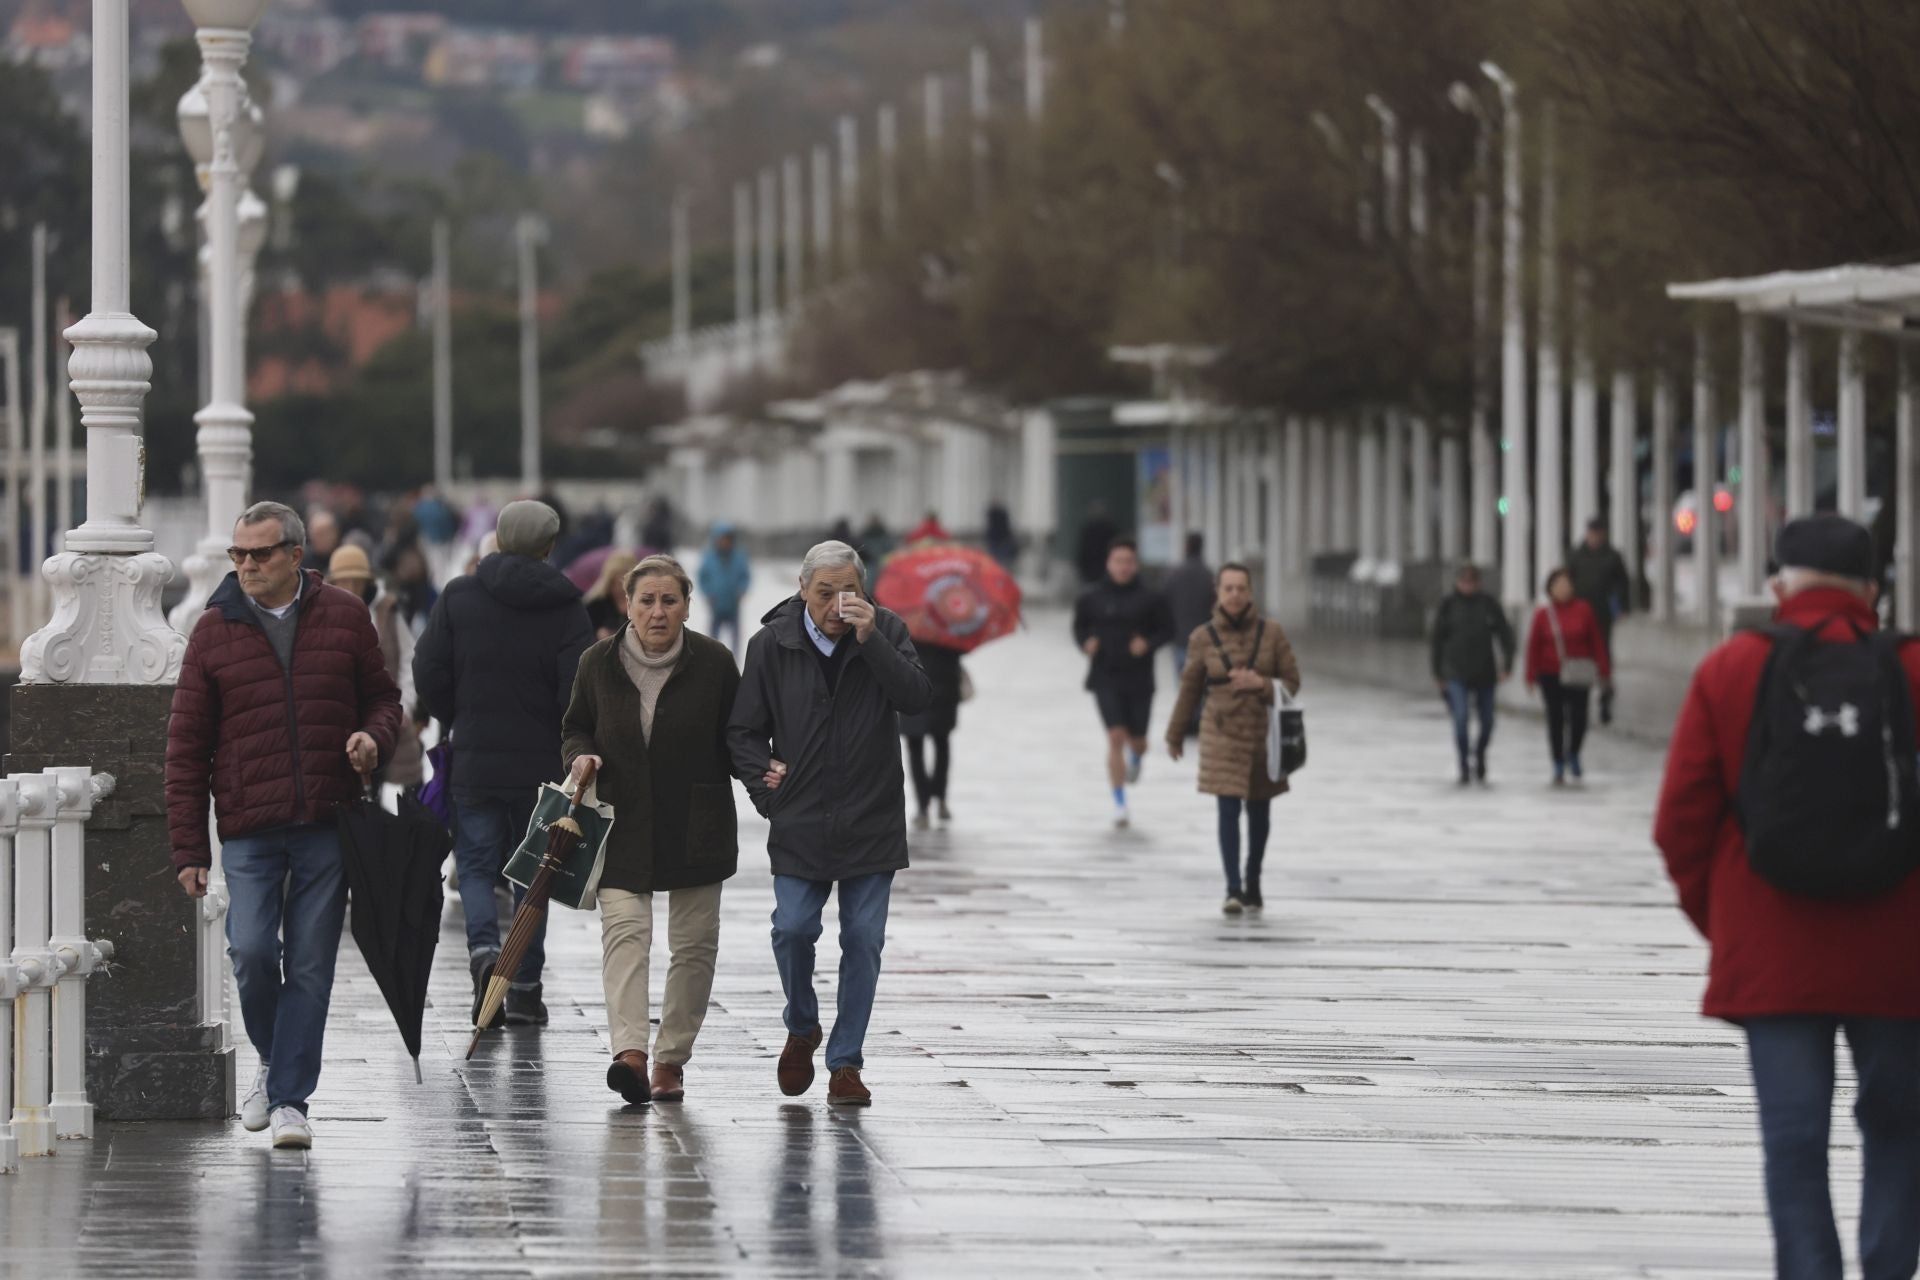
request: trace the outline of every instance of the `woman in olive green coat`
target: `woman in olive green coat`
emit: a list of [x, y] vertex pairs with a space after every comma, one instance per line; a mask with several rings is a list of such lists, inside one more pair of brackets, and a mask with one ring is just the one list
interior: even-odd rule
[[[684, 1098], [684, 1070], [709, 1003], [717, 948], [721, 883], [736, 871], [738, 850], [731, 764], [724, 733], [740, 677], [727, 647], [685, 628], [692, 590], [687, 574], [672, 557], [654, 556], [640, 562], [626, 578], [627, 623], [582, 656], [563, 730], [563, 757], [576, 780], [592, 767], [599, 797], [615, 810], [600, 887], [603, 940], [603, 976], [614, 1056], [607, 1083], [631, 1105]], [[648, 985], [654, 891], [669, 894], [668, 941], [671, 956], [650, 1079], [648, 1064]]]

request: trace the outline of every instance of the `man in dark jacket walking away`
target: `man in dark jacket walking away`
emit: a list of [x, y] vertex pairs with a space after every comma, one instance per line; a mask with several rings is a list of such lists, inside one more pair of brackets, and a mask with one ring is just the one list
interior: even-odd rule
[[171, 707], [165, 776], [172, 865], [189, 897], [206, 895], [211, 855], [206, 806], [212, 793], [228, 895], [227, 933], [244, 1024], [260, 1059], [260, 1070], [240, 1109], [244, 1127], [255, 1132], [271, 1126], [274, 1147], [304, 1149], [313, 1143], [306, 1105], [320, 1074], [323, 1038], [346, 902], [344, 870], [334, 821], [337, 810], [359, 793], [362, 780], [391, 755], [402, 717], [399, 691], [390, 675], [369, 613], [357, 597], [302, 569], [306, 532], [297, 513], [277, 503], [258, 503], [241, 515], [228, 553], [236, 568], [215, 591], [191, 633]]
[[872, 1096], [861, 1080], [864, 1041], [877, 985], [893, 875], [908, 865], [903, 773], [896, 741], [900, 714], [915, 715], [929, 707], [932, 689], [901, 619], [869, 601], [865, 565], [854, 548], [832, 540], [812, 547], [803, 561], [799, 594], [770, 610], [748, 647], [745, 668], [727, 731], [734, 769], [758, 810], [772, 823], [768, 844], [775, 885], [772, 944], [786, 999], [784, 1019], [788, 1035], [776, 1072], [783, 1095], [799, 1096], [814, 1078], [813, 1054], [823, 1040], [812, 974], [823, 907], [838, 884], [841, 956], [835, 1022], [827, 1048], [830, 1105], [869, 1105]]
[[[1482, 575], [1479, 567], [1468, 562], [1457, 571], [1454, 590], [1437, 608], [1431, 631], [1431, 657], [1433, 677], [1448, 704], [1453, 723], [1460, 785], [1486, 780], [1486, 753], [1494, 731], [1496, 686], [1510, 677], [1515, 659], [1516, 637], [1501, 605], [1482, 591]], [[1469, 711], [1478, 716], [1478, 737], [1469, 738]]]
[[1153, 652], [1175, 637], [1165, 596], [1147, 589], [1139, 578], [1139, 556], [1133, 540], [1115, 539], [1109, 551], [1105, 579], [1084, 592], [1077, 602], [1073, 622], [1073, 638], [1090, 660], [1085, 688], [1094, 694], [1109, 743], [1108, 774], [1115, 806], [1114, 826], [1126, 828], [1130, 820], [1126, 802], [1126, 786], [1139, 780], [1154, 695]]
[[1199, 531], [1186, 534], [1183, 561], [1169, 572], [1162, 585], [1171, 618], [1173, 638], [1170, 645], [1175, 683], [1180, 680], [1186, 665], [1188, 636], [1211, 620], [1216, 597], [1215, 576], [1203, 557], [1204, 537]]
[[[414, 653], [415, 690], [429, 711], [451, 727], [455, 852], [473, 982], [475, 1016], [501, 947], [501, 927], [493, 894], [508, 855], [525, 835], [541, 784], [561, 776], [561, 723], [570, 699], [580, 657], [595, 638], [580, 590], [547, 561], [561, 529], [558, 514], [542, 502], [521, 500], [503, 508], [496, 532], [500, 551], [483, 559], [473, 574], [454, 579], [439, 597]], [[510, 987], [503, 1016], [510, 1025], [539, 1025], [548, 1021], [540, 984], [544, 961], [544, 919]]]
[[[1613, 654], [1613, 629], [1616, 618], [1630, 612], [1633, 581], [1624, 557], [1609, 541], [1606, 522], [1596, 518], [1589, 521], [1584, 539], [1570, 550], [1566, 566], [1572, 578], [1575, 596], [1587, 602], [1599, 624], [1606, 653]], [[1600, 690], [1599, 706], [1601, 724], [1610, 724], [1613, 716], [1614, 688], [1610, 677]]]
[[1703, 1012], [1741, 1025], [1748, 1043], [1763, 1142], [1766, 1190], [1780, 1277], [1841, 1277], [1843, 1260], [1827, 1180], [1837, 1032], [1844, 1031], [1854, 1061], [1864, 1168], [1860, 1222], [1861, 1272], [1868, 1277], [1912, 1277], [1920, 1260], [1920, 914], [1920, 784], [1914, 777], [1913, 707], [1920, 698], [1920, 645], [1877, 636], [1875, 552], [1868, 530], [1836, 515], [1791, 521], [1778, 536], [1775, 628], [1738, 634], [1708, 656], [1695, 675], [1672, 739], [1654, 834], [1686, 914], [1711, 944]]

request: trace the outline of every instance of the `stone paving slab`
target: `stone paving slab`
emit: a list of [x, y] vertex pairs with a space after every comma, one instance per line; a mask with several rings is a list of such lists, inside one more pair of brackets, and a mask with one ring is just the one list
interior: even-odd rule
[[[1439, 701], [1320, 681], [1305, 647], [1313, 759], [1296, 792], [1277, 803], [1264, 916], [1222, 917], [1211, 803], [1193, 793], [1193, 762], [1149, 761], [1130, 831], [1111, 830], [1095, 718], [1059, 615], [1039, 614], [1031, 630], [979, 655], [955, 747], [954, 826], [915, 838], [914, 868], [899, 879], [867, 1074], [878, 1101], [866, 1114], [829, 1113], [821, 1091], [791, 1102], [774, 1089], [781, 998], [768, 951], [764, 827], [743, 804], [743, 872], [726, 890], [717, 991], [682, 1106], [627, 1112], [602, 1085], [607, 1044], [594, 921], [561, 911], [550, 942], [548, 1029], [498, 1033], [466, 1064], [466, 980], [456, 907], [449, 908], [419, 1086], [350, 943], [342, 959], [312, 1153], [273, 1153], [237, 1125], [118, 1125], [0, 1182], [0, 1276], [51, 1277], [1041, 1276], [1474, 1277], [1763, 1277], [1770, 1271], [1750, 1089], [1736, 1036], [1695, 1016], [1704, 952], [1674, 907], [1646, 837], [1659, 757], [1641, 745], [1600, 738], [1584, 791], [1547, 789], [1537, 722], [1510, 721], [1494, 747], [1492, 790], [1456, 791]], [[1835, 1194], [1852, 1215], [1859, 1169], [1851, 1131], [1840, 1125]], [[834, 987], [831, 926], [823, 943], [823, 1007]]]

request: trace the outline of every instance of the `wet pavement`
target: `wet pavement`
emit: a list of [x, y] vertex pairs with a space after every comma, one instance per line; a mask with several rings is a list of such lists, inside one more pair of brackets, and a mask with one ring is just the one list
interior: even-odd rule
[[[1704, 952], [1672, 905], [1647, 838], [1658, 754], [1602, 737], [1583, 791], [1546, 788], [1538, 721], [1507, 720], [1495, 747], [1491, 790], [1456, 792], [1440, 702], [1315, 681], [1312, 642], [1301, 642], [1314, 754], [1296, 793], [1277, 803], [1263, 917], [1223, 918], [1211, 802], [1193, 794], [1193, 762], [1149, 761], [1128, 831], [1110, 829], [1100, 735], [1060, 616], [1040, 615], [1034, 628], [969, 662], [979, 694], [960, 714], [951, 829], [915, 837], [914, 868], [899, 878], [866, 1075], [877, 1102], [867, 1113], [828, 1112], [823, 1079], [800, 1101], [775, 1089], [781, 998], [768, 950], [764, 827], [744, 805], [742, 873], [727, 889], [715, 1000], [679, 1105], [629, 1112], [607, 1091], [596, 921], [561, 911], [551, 932], [547, 1029], [497, 1033], [465, 1064], [467, 983], [456, 907], [450, 905], [420, 1085], [350, 941], [342, 958], [311, 1153], [276, 1153], [237, 1125], [116, 1125], [0, 1181], [0, 1273], [9, 1276], [805, 1276], [1762, 1277], [1770, 1271], [1751, 1098], [1737, 1038], [1695, 1015]], [[1836, 1193], [1851, 1218], [1859, 1165], [1852, 1145], [1835, 1160]], [[830, 1009], [834, 953], [828, 924], [820, 982]]]

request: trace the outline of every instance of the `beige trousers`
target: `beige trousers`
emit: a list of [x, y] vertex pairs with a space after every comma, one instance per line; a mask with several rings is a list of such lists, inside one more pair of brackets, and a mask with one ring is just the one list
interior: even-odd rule
[[[668, 891], [668, 941], [670, 956], [658, 1037], [652, 1055], [654, 1062], [678, 1066], [687, 1063], [708, 1008], [715, 970], [722, 884]], [[652, 895], [603, 888], [599, 894], [603, 939], [603, 980], [613, 1052], [648, 1051], [650, 956], [653, 932]]]

